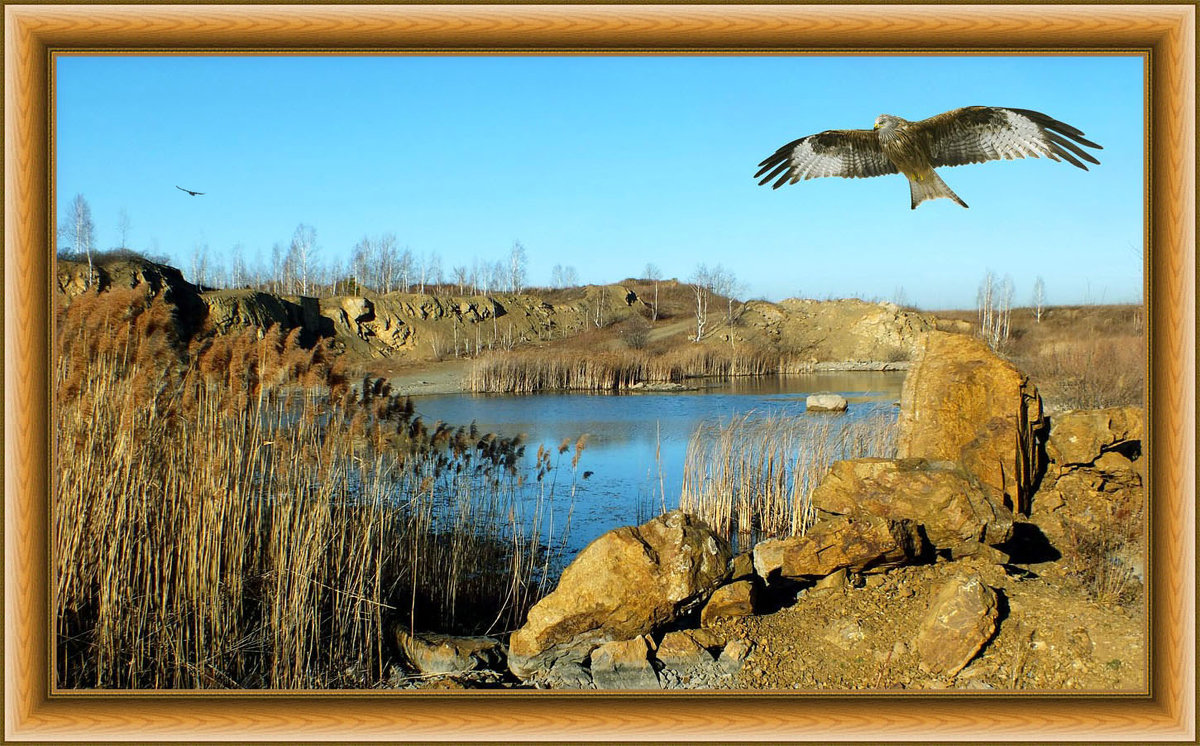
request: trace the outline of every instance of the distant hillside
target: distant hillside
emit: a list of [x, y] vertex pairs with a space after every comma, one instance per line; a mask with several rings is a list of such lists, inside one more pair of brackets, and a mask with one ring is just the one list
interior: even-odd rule
[[[488, 351], [534, 348], [574, 349], [580, 354], [628, 347], [658, 351], [693, 344], [697, 328], [692, 287], [670, 279], [657, 284], [631, 280], [626, 284], [476, 295], [363, 292], [359, 295], [321, 297], [281, 296], [250, 289], [204, 290], [185, 280], [179, 269], [136, 257], [123, 257], [99, 261], [96, 280], [99, 290], [145, 284], [174, 304], [185, 337], [200, 333], [224, 334], [241, 328], [279, 326], [286, 330], [301, 328], [304, 340], [331, 339], [337, 348], [366, 364], [383, 359], [403, 363], [473, 356]], [[779, 303], [733, 300], [713, 295], [700, 345], [785, 354], [809, 362], [893, 362], [907, 359], [918, 336], [938, 324], [933, 316], [902, 310], [893, 304], [855, 300], [819, 301], [790, 299]], [[85, 290], [86, 263], [59, 259], [56, 275], [59, 298], [65, 303]], [[659, 297], [658, 314], [652, 304]]]

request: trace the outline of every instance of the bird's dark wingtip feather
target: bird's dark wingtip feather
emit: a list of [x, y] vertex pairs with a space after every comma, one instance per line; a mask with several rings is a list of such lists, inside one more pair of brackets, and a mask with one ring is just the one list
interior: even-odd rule
[[1072, 139], [1080, 144], [1097, 149], [1103, 149], [1102, 146], [1086, 138], [1085, 133], [1077, 128], [1037, 111], [1014, 108], [1010, 110], [1026, 117], [1045, 129], [1054, 130], [1064, 136]]
[[[785, 161], [765, 167], [755, 174], [755, 178], [763, 177], [759, 184], [772, 180], [780, 174], [785, 173], [790, 169], [790, 164]], [[768, 173], [768, 167], [770, 170]]]
[[[759, 162], [759, 168], [753, 177], [757, 179], [767, 174], [759, 184], [764, 184], [776, 175], [779, 168], [788, 168], [793, 149], [805, 138], [801, 138], [787, 143], [779, 148], [768, 157]], [[779, 188], [777, 184], [774, 188]]]

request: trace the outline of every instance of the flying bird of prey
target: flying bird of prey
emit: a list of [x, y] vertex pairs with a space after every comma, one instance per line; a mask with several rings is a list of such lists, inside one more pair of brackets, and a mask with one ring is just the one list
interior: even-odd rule
[[1057, 162], [1061, 159], [1087, 171], [1084, 161], [1099, 165], [1099, 161], [1079, 145], [1103, 149], [1084, 137], [1083, 131], [1036, 111], [998, 107], [973, 106], [955, 109], [914, 123], [885, 113], [876, 119], [873, 130], [829, 130], [789, 142], [763, 161], [756, 175], [761, 186], [775, 179], [774, 188], [804, 179], [829, 176], [859, 178], [901, 173], [909, 179], [912, 210], [927, 199], [950, 198], [965, 208], [969, 206], [944, 183], [934, 168], [995, 160], [1045, 156]]
[[187, 193], [191, 196], [196, 196], [205, 194], [206, 193], [190, 190], [176, 185], [176, 188]]

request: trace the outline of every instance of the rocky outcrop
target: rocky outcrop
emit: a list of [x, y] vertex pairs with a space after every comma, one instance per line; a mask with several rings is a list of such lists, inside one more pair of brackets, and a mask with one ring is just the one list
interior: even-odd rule
[[594, 685], [598, 689], [659, 689], [659, 680], [649, 659], [649, 649], [645, 638], [640, 636], [629, 640], [608, 642], [592, 650], [590, 670]]
[[729, 566], [729, 581], [733, 582], [746, 579], [751, 579], [756, 577], [753, 561], [753, 555], [752, 551], [745, 551], [738, 554], [731, 559]]
[[834, 463], [829, 473], [812, 493], [810, 501], [819, 514], [846, 515], [868, 514], [895, 521], [909, 520], [921, 526], [929, 542], [937, 549], [961, 550], [970, 543], [1001, 544], [1012, 536], [1012, 513], [1005, 505], [1000, 491], [969, 474], [962, 467], [950, 462], [930, 462], [923, 459], [898, 459], [865, 458]]
[[999, 614], [997, 594], [976, 575], [955, 577], [943, 586], [930, 604], [930, 608], [917, 633], [914, 643], [922, 669], [944, 676], [955, 676], [994, 635]]
[[481, 636], [463, 637], [430, 633], [410, 634], [407, 630], [399, 629], [395, 632], [398, 647], [412, 667], [422, 674], [455, 674], [480, 670], [496, 670], [502, 668], [504, 659], [501, 643], [494, 638]]
[[425, 359], [485, 349], [511, 349], [526, 342], [559, 338], [650, 311], [634, 292], [623, 286], [592, 286], [572, 290], [562, 302], [550, 303], [538, 296], [524, 293], [476, 295], [451, 295], [410, 292], [375, 293], [360, 287], [357, 295], [312, 297], [273, 294], [249, 289], [206, 289], [186, 281], [178, 269], [129, 254], [97, 257], [89, 284], [88, 263], [61, 259], [56, 264], [57, 290], [66, 302], [88, 289], [147, 286], [153, 296], [161, 292], [177, 309], [177, 318], [186, 337], [202, 329], [207, 321], [216, 334], [277, 326], [287, 333], [299, 327], [306, 342], [330, 337], [340, 349], [364, 358], [401, 356]]
[[714, 662], [715, 658], [706, 646], [702, 645], [690, 631], [679, 630], [666, 633], [659, 643], [655, 654], [656, 658], [666, 666], [678, 668], [686, 668]]
[[[132, 254], [125, 256], [97, 258], [94, 262], [91, 288], [102, 292], [110, 288], [132, 288], [142, 285], [147, 286], [152, 296], [165, 291], [171, 296], [169, 300], [183, 300], [185, 296], [197, 296], [199, 292], [197, 286], [185, 280], [180, 270]], [[58, 259], [55, 264], [57, 288], [68, 300], [88, 289], [88, 263], [83, 260], [78, 261]]]
[[752, 644], [745, 640], [735, 640], [728, 643], [723, 649], [717, 661], [718, 665], [724, 670], [731, 673], [736, 672], [741, 669], [747, 657], [753, 648]]
[[898, 456], [923, 458], [933, 461], [954, 461], [983, 482], [1002, 492], [1009, 507], [1026, 513], [1040, 463], [1038, 440], [1045, 427], [1040, 396], [1024, 374], [994, 354], [978, 339], [942, 332], [931, 332], [919, 343], [917, 361], [906, 377], [901, 398]]
[[730, 547], [704, 523], [680, 511], [673, 511], [636, 527], [623, 527], [606, 533], [584, 548], [564, 571], [556, 589], [531, 608], [525, 624], [510, 637], [509, 667], [516, 676], [525, 677], [559, 659], [582, 660], [596, 647], [612, 640], [626, 640], [656, 631], [699, 608], [727, 576]]
[[915, 524], [910, 521], [893, 521], [867, 514], [858, 514], [818, 522], [803, 536], [764, 540], [754, 547], [754, 563], [757, 574], [769, 584], [784, 580], [809, 580], [826, 576], [844, 568], [853, 572], [877, 572], [909, 562], [920, 552], [921, 541]]
[[751, 579], [744, 579], [722, 586], [715, 591], [701, 613], [701, 626], [709, 626], [715, 619], [740, 616], [748, 616], [756, 613], [758, 606], [758, 590], [756, 581]]
[[1063, 467], [1092, 464], [1106, 454], [1134, 448], [1139, 454], [1143, 430], [1143, 413], [1141, 408], [1129, 407], [1096, 410], [1070, 411], [1055, 415], [1052, 419], [1046, 449], [1049, 460]]
[[1049, 461], [1039, 489], [1033, 499], [1031, 517], [1051, 542], [1078, 563], [1083, 555], [1096, 555], [1091, 561], [1125, 566], [1133, 576], [1144, 577], [1144, 558], [1130, 547], [1140, 546], [1139, 538], [1145, 513], [1143, 438], [1143, 416], [1140, 408], [1124, 408], [1065, 412], [1054, 416], [1046, 449]]
[[[94, 263], [90, 288], [102, 292], [112, 288], [134, 288], [145, 285], [151, 298], [160, 296], [176, 308], [175, 318], [182, 336], [188, 338], [201, 328], [207, 315], [207, 309], [197, 286], [185, 280], [181, 272], [176, 268], [145, 259], [132, 254], [99, 258]], [[57, 291], [66, 302], [89, 288], [87, 261], [60, 260], [55, 263]]]
[[236, 329], [254, 327], [264, 330], [277, 325], [284, 329], [289, 329], [301, 320], [299, 310], [289, 310], [283, 299], [278, 296], [251, 290], [237, 290], [235, 291], [217, 291], [204, 294], [203, 299], [208, 308], [208, 319], [214, 330], [219, 333], [227, 333]]
[[777, 304], [764, 301], [750, 301], [743, 305], [738, 325], [756, 330], [755, 337], [777, 345], [785, 352], [791, 352], [814, 363], [828, 361], [843, 363], [848, 361], [881, 362], [908, 360], [914, 352], [919, 338], [934, 327], [933, 319], [918, 313], [902, 310], [893, 303], [874, 303], [853, 299], [826, 301], [787, 299]]
[[847, 400], [843, 397], [837, 394], [825, 393], [819, 394], [812, 394], [806, 397], [806, 411], [811, 412], [843, 412], [847, 410], [848, 406]]

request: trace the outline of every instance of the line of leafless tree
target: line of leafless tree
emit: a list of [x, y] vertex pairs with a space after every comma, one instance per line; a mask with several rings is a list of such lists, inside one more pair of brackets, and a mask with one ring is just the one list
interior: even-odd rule
[[[404, 292], [469, 295], [504, 292], [518, 293], [527, 289], [528, 255], [520, 241], [514, 241], [506, 255], [494, 260], [476, 257], [468, 264], [457, 264], [447, 270], [437, 252], [419, 253], [402, 244], [393, 232], [363, 236], [352, 248], [348, 260], [323, 259], [316, 228], [304, 223], [298, 225], [287, 243], [275, 242], [266, 261], [251, 255], [242, 244], [234, 245], [225, 258], [215, 254], [205, 242], [194, 245], [184, 271], [189, 280], [205, 288], [247, 288], [284, 295], [354, 295], [366, 289], [379, 293]], [[77, 195], [69, 205], [58, 232], [60, 257], [88, 260], [90, 284], [94, 275], [93, 261], [98, 254], [137, 254], [161, 263], [168, 263], [168, 258], [127, 249], [132, 223], [127, 211], [121, 209], [116, 226], [121, 245], [98, 253], [91, 209], [83, 195]], [[712, 299], [723, 299], [723, 319], [733, 343], [735, 297], [743, 288], [732, 272], [719, 264], [713, 268], [700, 263], [689, 279], [695, 302], [695, 341], [701, 341], [721, 323], [710, 318], [709, 306]], [[581, 281], [574, 266], [556, 264], [551, 271], [551, 288], [579, 287]], [[654, 264], [645, 265], [645, 281], [654, 283], [654, 301], [647, 300], [654, 321], [658, 320], [660, 269]], [[603, 304], [598, 298], [594, 324], [604, 326]]]
[[[203, 287], [257, 289], [278, 294], [311, 295], [327, 292], [349, 294], [368, 288], [376, 292], [456, 292], [463, 295], [502, 292], [519, 293], [527, 288], [528, 262], [526, 248], [516, 240], [506, 254], [494, 261], [475, 257], [470, 264], [457, 265], [447, 270], [436, 251], [423, 254], [401, 245], [394, 233], [365, 236], [353, 246], [348, 260], [323, 259], [315, 227], [303, 223], [297, 226], [289, 242], [274, 244], [267, 260], [250, 256], [243, 245], [237, 244], [222, 258], [205, 243], [195, 244], [183, 270], [191, 281]], [[58, 230], [58, 255], [88, 261], [90, 283], [94, 274], [93, 262], [99, 251], [95, 240], [96, 228], [88, 201], [77, 194], [68, 207]], [[126, 210], [121, 210], [116, 226], [121, 245], [102, 252], [108, 254], [137, 254], [165, 264], [169, 258], [127, 248], [133, 224]], [[578, 283], [574, 267], [555, 267], [555, 284], [564, 287]]]

